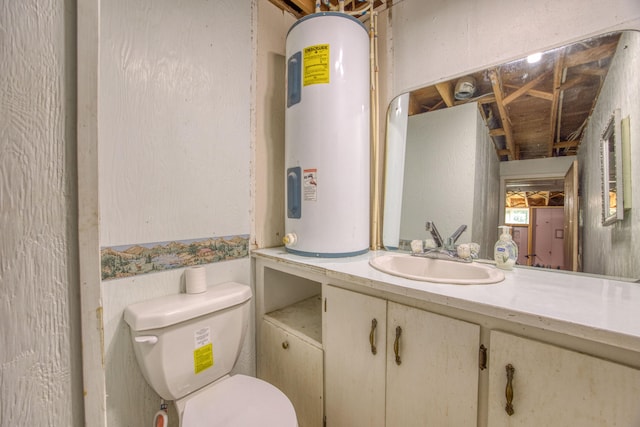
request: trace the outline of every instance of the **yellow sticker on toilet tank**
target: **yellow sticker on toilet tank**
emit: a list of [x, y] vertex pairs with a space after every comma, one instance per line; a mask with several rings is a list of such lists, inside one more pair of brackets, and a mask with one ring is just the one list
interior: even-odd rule
[[315, 84], [328, 84], [330, 79], [330, 44], [321, 44], [304, 48], [303, 67], [304, 67], [303, 82], [304, 86], [307, 86]]
[[196, 375], [203, 371], [210, 367], [214, 364], [212, 345], [211, 343], [205, 345], [194, 350], [194, 371]]

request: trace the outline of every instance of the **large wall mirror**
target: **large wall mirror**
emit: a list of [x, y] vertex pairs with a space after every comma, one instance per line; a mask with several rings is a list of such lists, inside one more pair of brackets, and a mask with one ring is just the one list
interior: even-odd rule
[[[637, 123], [640, 119], [640, 81], [635, 70], [640, 69], [640, 32], [628, 31], [601, 35], [432, 85], [403, 94], [394, 99], [388, 109], [385, 166], [382, 241], [386, 249], [409, 249], [411, 240], [430, 238], [424, 222], [433, 221], [445, 238], [462, 224], [469, 226], [458, 242], [478, 242], [481, 246], [480, 257], [491, 259], [499, 224], [511, 224], [520, 250], [519, 264], [636, 279], [640, 278], [640, 268], [635, 261], [640, 255], [640, 217], [634, 209], [625, 209], [624, 219], [606, 227], [602, 221], [603, 204], [608, 196], [602, 186], [601, 139], [614, 111], [620, 112], [614, 121], [628, 121], [631, 126], [626, 162], [628, 181], [637, 182], [640, 170]], [[628, 187], [624, 193], [632, 196], [638, 189]]]

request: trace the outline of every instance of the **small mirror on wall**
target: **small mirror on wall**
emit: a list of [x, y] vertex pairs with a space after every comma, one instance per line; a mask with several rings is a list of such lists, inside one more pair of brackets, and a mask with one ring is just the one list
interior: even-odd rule
[[620, 116], [620, 110], [616, 109], [612, 115], [602, 135], [601, 142], [601, 163], [602, 185], [602, 221], [603, 225], [609, 225], [615, 222], [623, 219], [624, 209], [623, 194], [622, 156], [621, 139]]

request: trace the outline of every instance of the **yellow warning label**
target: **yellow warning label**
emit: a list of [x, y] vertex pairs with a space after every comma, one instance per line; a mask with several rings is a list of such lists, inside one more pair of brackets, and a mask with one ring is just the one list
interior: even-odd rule
[[194, 350], [194, 369], [195, 375], [203, 371], [212, 366], [213, 366], [214, 362], [212, 347], [211, 343], [207, 344]]
[[304, 65], [303, 85], [306, 86], [316, 84], [328, 84], [330, 79], [330, 48], [329, 44], [321, 44], [304, 48], [303, 66]]

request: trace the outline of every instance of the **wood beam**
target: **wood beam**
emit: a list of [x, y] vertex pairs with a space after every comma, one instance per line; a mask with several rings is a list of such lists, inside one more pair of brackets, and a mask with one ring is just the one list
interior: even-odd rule
[[496, 101], [495, 97], [492, 93], [492, 95], [483, 95], [483, 96], [478, 98], [476, 101], [477, 103], [482, 105], [485, 104], [495, 103]]
[[509, 160], [518, 160], [518, 154], [515, 149], [515, 145], [509, 116], [503, 101], [503, 94], [498, 73], [496, 69], [489, 70], [489, 76], [491, 81], [494, 94], [498, 108], [503, 128], [505, 132], [506, 146], [510, 153], [508, 154]]
[[550, 74], [550, 71], [549, 71], [542, 74], [524, 85], [503, 99], [504, 105], [508, 105], [511, 102], [523, 95], [526, 94], [536, 86]]
[[436, 84], [435, 86], [438, 92], [448, 107], [451, 107], [455, 105], [454, 89], [453, 85], [451, 81], [448, 81]]
[[553, 88], [553, 97], [551, 107], [549, 127], [549, 139], [547, 142], [547, 157], [551, 157], [553, 152], [553, 147], [556, 135], [560, 130], [557, 125], [558, 112], [561, 107], [559, 104], [561, 89], [563, 69], [565, 68], [564, 62], [565, 58], [565, 50], [563, 47], [557, 54], [557, 60], [554, 67]]
[[578, 140], [572, 140], [570, 141], [566, 141], [558, 142], [553, 145], [553, 149], [567, 148], [571, 148], [576, 147], [579, 145], [580, 141]]
[[313, 14], [315, 11], [315, 1], [313, 0], [287, 0], [291, 3], [298, 7], [303, 11], [305, 15], [308, 14]]
[[[538, 98], [543, 99], [550, 101], [553, 99], [553, 94], [549, 92], [544, 91], [535, 89], [530, 89], [527, 91], [527, 95]], [[505, 84], [505, 88], [506, 87], [514, 89], [518, 89], [518, 86]]]
[[567, 55], [564, 66], [568, 68], [589, 63], [595, 61], [613, 56], [618, 42], [615, 42], [605, 44]]
[[305, 16], [305, 13], [300, 11], [293, 7], [287, 1], [283, 0], [269, 0], [270, 2], [280, 9], [288, 12], [295, 16], [297, 19], [301, 18]]

